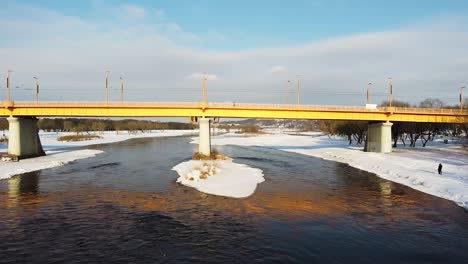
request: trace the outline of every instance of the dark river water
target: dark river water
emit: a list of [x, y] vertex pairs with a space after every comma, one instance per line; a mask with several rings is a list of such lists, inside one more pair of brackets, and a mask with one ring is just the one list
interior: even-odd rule
[[188, 143], [188, 137], [143, 139], [91, 147], [104, 150], [104, 154], [56, 168], [20, 175], [0, 182], [0, 263], [251, 263], [255, 262], [272, 263], [468, 263], [468, 213], [451, 202], [425, 194], [342, 164], [265, 148], [225, 146], [216, 148], [222, 153], [234, 158], [236, 162], [263, 169], [266, 181], [259, 185], [254, 195], [244, 199], [235, 199], [204, 194], [174, 182], [178, 176], [171, 168], [175, 165], [189, 159], [195, 146]]

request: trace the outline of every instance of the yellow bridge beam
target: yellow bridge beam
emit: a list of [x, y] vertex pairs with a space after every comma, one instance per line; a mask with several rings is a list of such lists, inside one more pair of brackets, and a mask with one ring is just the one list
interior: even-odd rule
[[114, 103], [72, 103], [66, 102], [54, 103], [50, 102], [36, 103], [4, 101], [0, 110], [0, 117], [7, 117], [11, 116], [18, 117], [25, 116], [48, 117], [190, 117], [194, 116], [205, 117], [238, 118], [285, 119], [335, 120], [397, 121], [411, 122], [456, 123], [468, 123], [468, 111], [461, 111], [457, 109], [435, 109], [386, 107], [375, 109], [367, 109], [363, 107], [341, 106], [303, 106], [260, 104], [209, 103], [205, 106], [198, 103]]

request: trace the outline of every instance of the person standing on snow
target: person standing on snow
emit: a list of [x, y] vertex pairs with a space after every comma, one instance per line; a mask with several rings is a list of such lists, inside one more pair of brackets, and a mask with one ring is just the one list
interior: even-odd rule
[[438, 170], [438, 174], [441, 175], [442, 173], [442, 167], [443, 167], [441, 163], [439, 163]]

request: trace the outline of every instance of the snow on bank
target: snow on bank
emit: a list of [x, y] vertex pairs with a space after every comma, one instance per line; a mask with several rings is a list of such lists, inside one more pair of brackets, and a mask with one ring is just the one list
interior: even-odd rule
[[56, 167], [63, 165], [75, 160], [92, 157], [98, 154], [102, 153], [102, 151], [96, 150], [77, 150], [75, 151], [66, 151], [62, 152], [58, 151], [51, 151], [47, 153], [47, 156], [22, 160], [19, 162], [0, 162], [0, 179], [5, 179], [15, 175], [29, 172], [34, 171]]
[[[99, 150], [63, 150], [69, 148], [86, 146], [100, 144], [105, 144], [123, 141], [134, 138], [159, 137], [168, 137], [175, 136], [190, 135], [197, 132], [193, 130], [166, 130], [162, 131], [158, 130], [144, 133], [135, 133], [121, 132], [117, 134], [114, 132], [103, 132], [98, 134], [101, 138], [83, 141], [71, 142], [67, 142], [57, 141], [57, 138], [66, 135], [73, 135], [76, 133], [58, 132], [41, 132], [39, 133], [43, 147], [48, 156], [22, 160], [18, 162], [4, 162], [0, 161], [0, 179], [4, 179], [19, 174], [60, 166], [75, 160], [93, 157], [103, 152]], [[7, 152], [7, 144], [0, 145], [0, 152]], [[55, 151], [60, 148], [62, 151]]]
[[235, 163], [229, 160], [201, 161], [195, 160], [191, 160], [178, 164], [173, 168], [180, 176], [176, 181], [186, 186], [192, 187], [200, 191], [205, 193], [236, 198], [244, 198], [253, 194], [258, 184], [264, 181], [262, 170], [250, 167], [246, 165]]
[[[110, 131], [101, 132], [97, 134], [100, 138], [82, 141], [70, 142], [57, 141], [57, 138], [68, 135], [76, 135], [76, 133], [68, 132], [39, 132], [40, 137], [44, 150], [60, 149], [64, 148], [77, 147], [101, 144], [105, 144], [123, 141], [130, 139], [137, 138], [160, 137], [171, 137], [176, 136], [191, 135], [197, 133], [197, 130], [154, 130], [149, 132], [141, 133], [142, 132], [134, 133], [129, 133], [125, 131], [120, 131], [118, 135], [116, 132]], [[0, 152], [6, 152], [7, 148], [7, 145], [0, 145]]]
[[[122, 131], [117, 134], [115, 132], [109, 131], [101, 132], [96, 134], [102, 138], [98, 138], [89, 140], [70, 142], [58, 141], [57, 138], [68, 135], [76, 135], [76, 133], [68, 132], [41, 132], [39, 133], [42, 145], [45, 151], [49, 150], [94, 145], [101, 144], [105, 144], [123, 141], [135, 138], [163, 137], [168, 137], [190, 135], [198, 133], [198, 130], [153, 130], [153, 131], [142, 133], [129, 133], [125, 131]], [[7, 152], [7, 144], [0, 144], [0, 152]]]
[[[353, 167], [373, 173], [382, 178], [396, 182], [426, 193], [453, 201], [459, 205], [468, 208], [468, 152], [459, 145], [437, 143], [432, 141], [428, 147], [407, 148], [399, 147], [389, 154], [363, 152], [361, 147], [349, 146], [346, 139], [323, 136], [318, 133], [314, 133], [306, 135], [287, 135], [279, 133], [277, 134], [263, 135], [251, 137], [228, 135], [213, 138], [212, 145], [227, 145], [260, 146], [322, 158], [328, 160], [346, 163]], [[443, 175], [437, 175], [437, 167], [439, 163], [443, 163]]]

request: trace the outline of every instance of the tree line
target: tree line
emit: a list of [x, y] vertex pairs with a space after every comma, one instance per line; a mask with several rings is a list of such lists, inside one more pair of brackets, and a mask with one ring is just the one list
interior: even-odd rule
[[[50, 132], [75, 132], [78, 134], [83, 132], [114, 131], [144, 132], [152, 130], [186, 130], [195, 129], [194, 125], [188, 123], [174, 122], [163, 122], [144, 120], [135, 120], [131, 119], [117, 120], [89, 119], [71, 118], [44, 118], [38, 120], [38, 129]], [[0, 119], [0, 130], [8, 130], [8, 123], [6, 119]]]
[[[408, 122], [398, 122], [394, 121], [392, 127], [392, 137], [393, 147], [397, 147], [397, 143], [400, 142], [405, 146], [415, 147], [419, 139], [424, 148], [428, 141], [434, 140], [436, 136], [440, 135], [458, 137], [464, 134], [468, 139], [468, 123], [455, 124], [449, 123], [430, 123]], [[320, 129], [331, 135], [337, 135], [346, 137], [349, 143], [361, 144], [365, 142], [367, 134], [368, 121], [336, 121], [326, 120], [320, 122]], [[429, 98], [416, 105], [411, 105], [410, 103], [396, 100], [392, 101], [392, 106], [397, 107], [441, 108], [458, 109], [460, 105], [449, 106], [439, 99]], [[463, 109], [468, 109], [468, 100], [465, 100]], [[381, 105], [383, 107], [387, 106], [388, 102], [384, 101]]]

